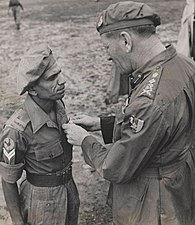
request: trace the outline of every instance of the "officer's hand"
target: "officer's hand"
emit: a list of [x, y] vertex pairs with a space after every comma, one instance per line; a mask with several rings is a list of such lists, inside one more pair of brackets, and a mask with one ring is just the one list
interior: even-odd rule
[[69, 124], [63, 124], [62, 127], [63, 128], [67, 138], [67, 141], [71, 144], [77, 146], [81, 146], [82, 142], [86, 136], [90, 135], [89, 134], [86, 130], [81, 127], [76, 125], [72, 123], [67, 123]]
[[96, 131], [101, 129], [100, 124], [100, 118], [98, 117], [93, 117], [85, 115], [78, 115], [72, 118], [71, 119], [72, 122], [78, 125], [79, 125], [85, 129], [89, 131]]

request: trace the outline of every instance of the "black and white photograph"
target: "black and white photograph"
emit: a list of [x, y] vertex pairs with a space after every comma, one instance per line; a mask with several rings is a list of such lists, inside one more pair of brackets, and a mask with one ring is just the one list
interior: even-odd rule
[[195, 225], [195, 0], [46, 0], [0, 0], [0, 179], [0, 225]]

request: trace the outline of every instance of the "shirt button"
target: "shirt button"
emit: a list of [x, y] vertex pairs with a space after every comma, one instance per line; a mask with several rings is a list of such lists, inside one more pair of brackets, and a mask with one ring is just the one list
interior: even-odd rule
[[53, 158], [53, 154], [52, 153], [48, 156], [51, 158]]

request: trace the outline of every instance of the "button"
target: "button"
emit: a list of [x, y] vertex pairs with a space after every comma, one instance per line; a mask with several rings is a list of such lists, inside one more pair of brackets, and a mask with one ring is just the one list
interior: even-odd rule
[[53, 158], [53, 154], [52, 153], [48, 156], [51, 158]]

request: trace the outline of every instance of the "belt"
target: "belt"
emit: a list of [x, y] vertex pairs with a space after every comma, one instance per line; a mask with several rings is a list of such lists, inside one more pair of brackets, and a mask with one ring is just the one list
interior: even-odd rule
[[26, 171], [26, 178], [28, 182], [35, 186], [42, 187], [52, 187], [62, 185], [64, 185], [68, 183], [72, 177], [72, 168], [73, 167], [69, 166], [60, 171], [58, 171], [54, 173], [45, 174], [41, 174], [29, 173], [30, 172]]
[[166, 177], [166, 175], [175, 171], [179, 169], [177, 168], [183, 167], [181, 166], [186, 166], [186, 162], [188, 155], [188, 153], [186, 153], [186, 154], [181, 161], [173, 163], [172, 163], [169, 165], [158, 167], [150, 167], [143, 169], [145, 170], [141, 172], [140, 176], [145, 177], [151, 177], [161, 179], [164, 177]]

